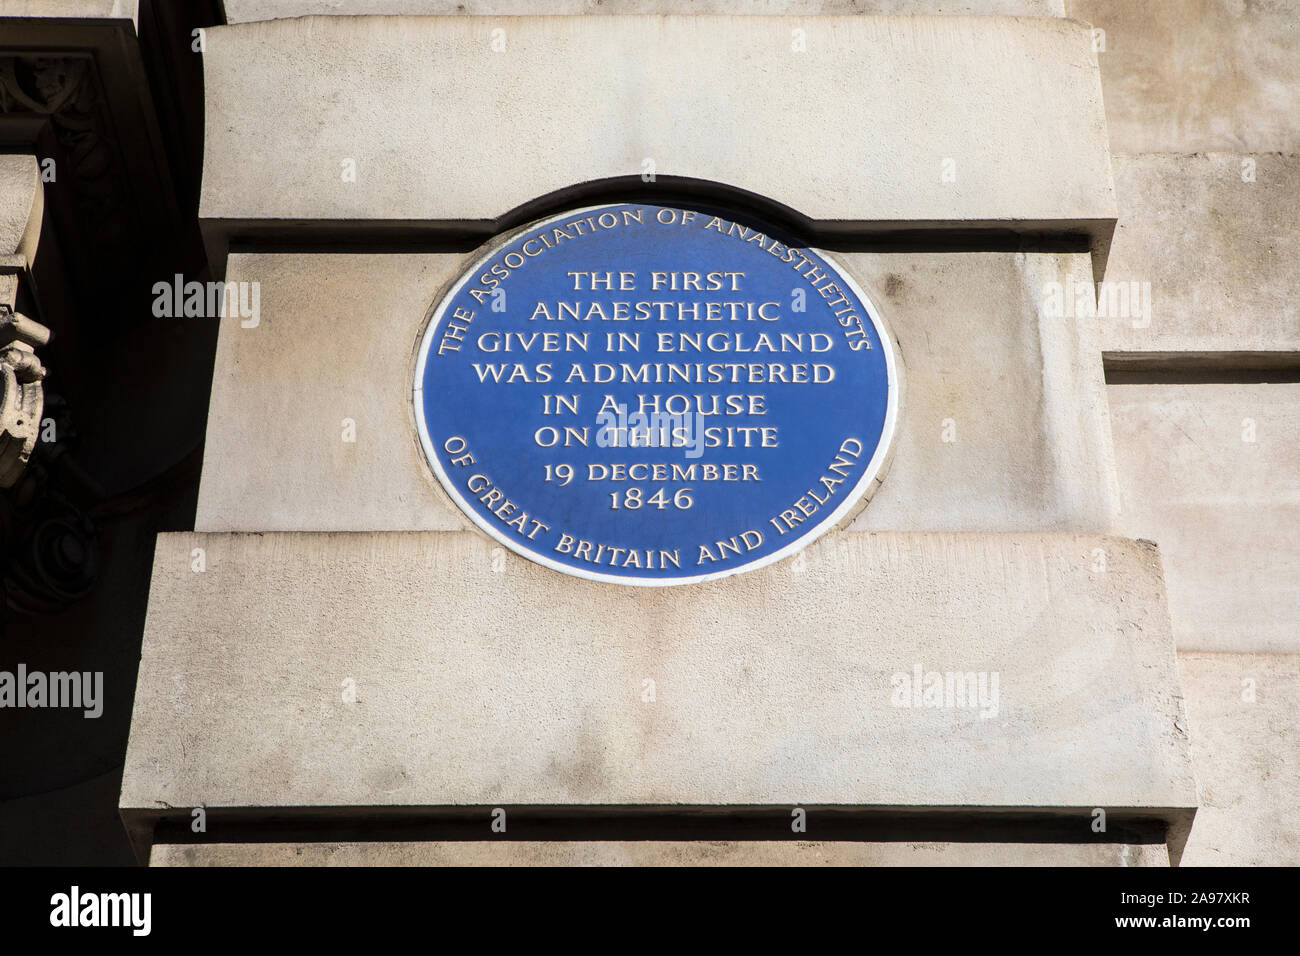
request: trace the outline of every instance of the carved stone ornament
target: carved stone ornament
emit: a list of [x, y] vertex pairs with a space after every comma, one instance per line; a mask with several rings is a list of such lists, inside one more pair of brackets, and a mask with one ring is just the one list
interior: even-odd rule
[[49, 342], [48, 328], [0, 304], [0, 488], [12, 487], [18, 479], [31, 456], [39, 436], [43, 406], [42, 382], [46, 371], [33, 350]]

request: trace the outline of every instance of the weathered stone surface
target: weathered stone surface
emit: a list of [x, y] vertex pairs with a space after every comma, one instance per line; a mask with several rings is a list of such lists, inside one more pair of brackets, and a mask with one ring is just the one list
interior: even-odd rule
[[1295, 725], [1295, 712], [1300, 699], [1300, 655], [1224, 654], [1179, 652], [1178, 663], [1188, 703], [1193, 757], [1200, 785], [1201, 803], [1181, 865], [1274, 866], [1300, 866], [1300, 817], [1297, 813], [1297, 782], [1300, 778], [1300, 736]]
[[135, 23], [138, 16], [138, 0], [0, 0], [0, 17], [92, 19], [128, 19]]
[[[217, 348], [195, 528], [199, 530], [455, 530], [471, 526], [441, 490], [423, 458], [415, 430], [411, 392], [418, 335], [432, 299], [460, 265], [462, 257], [394, 255], [352, 256], [232, 255], [226, 279], [260, 284], [260, 318], [256, 328], [244, 328], [239, 318], [223, 319]], [[342, 442], [342, 420], [355, 421], [356, 442]]]
[[1045, 289], [1072, 274], [1092, 274], [1085, 255], [989, 254], [878, 255], [857, 253], [840, 257], [866, 284], [898, 340], [907, 371], [907, 386], [890, 471], [853, 527], [864, 530], [1114, 530], [1117, 526], [1118, 502], [1103, 373], [1098, 355], [1095, 319], [1058, 317], [1044, 309]]
[[[470, 526], [433, 479], [417, 442], [410, 399], [415, 347], [426, 309], [464, 261], [457, 255], [235, 255], [230, 260], [228, 280], [260, 283], [260, 322], [245, 329], [238, 318], [223, 319], [215, 367], [196, 526], [197, 530], [457, 530]], [[899, 342], [908, 379], [891, 470], [856, 526], [892, 530], [1045, 530], [1111, 531], [1117, 529], [1118, 505], [1101, 367], [1092, 321], [1052, 318], [1041, 309], [1043, 284], [1090, 269], [1084, 254], [857, 254], [836, 257], [869, 290]], [[342, 442], [343, 419], [356, 422], [356, 442]], [[943, 440], [950, 419], [954, 441]]]
[[[128, 823], [167, 807], [428, 807], [538, 805], [953, 807], [1074, 808], [1086, 828], [1092, 807], [1141, 809], [1184, 820], [1195, 793], [1157, 551], [1145, 543], [1095, 536], [1003, 534], [847, 534], [831, 534], [796, 558], [726, 581], [666, 590], [613, 587], [560, 575], [502, 552], [477, 533], [215, 535], [180, 533], [159, 536], [121, 800]], [[986, 702], [997, 673], [998, 707], [897, 706], [898, 686], [919, 666], [925, 671], [986, 673]]]
[[1300, 351], [1300, 231], [1300, 155], [1213, 154], [1116, 156], [1114, 162], [1116, 188], [1124, 210], [1114, 234], [1106, 274], [1106, 282], [1150, 284], [1150, 312], [1101, 318], [1102, 348], [1124, 361], [1155, 352], [1195, 357], [1219, 351]]
[[1099, 55], [1111, 144], [1115, 152], [1300, 151], [1300, 10], [1294, 0], [1251, 2], [1235, 0], [1067, 0], [1068, 15], [1105, 30], [1105, 51]]
[[[1108, 235], [1115, 210], [1096, 56], [1086, 27], [1067, 20], [987, 17], [527, 17], [502, 22], [490, 17], [309, 18], [240, 24], [209, 30], [205, 60], [206, 126], [202, 219], [494, 220], [537, 198], [587, 182], [625, 176], [639, 185], [649, 159], [655, 176], [709, 180], [762, 196], [816, 221], [1058, 225]], [[807, 53], [792, 49], [795, 28], [803, 30]], [[506, 46], [494, 52], [493, 30]]]
[[1174, 633], [1180, 650], [1300, 652], [1300, 399], [1300, 383], [1246, 385], [1111, 385], [1109, 391], [1126, 532], [1158, 542], [1166, 571]]
[[975, 14], [1029, 16], [1064, 16], [1064, 0], [764, 0], [740, 5], [731, 0], [224, 0], [227, 22], [234, 23], [315, 15], [476, 15], [485, 16], [542, 15], [629, 14], [811, 15], [877, 13], [916, 14]]
[[35, 157], [30, 155], [0, 155], [0, 265], [28, 267], [34, 255], [40, 230], [43, 207], [43, 195], [40, 184], [39, 169]]
[[152, 847], [151, 866], [727, 866], [1165, 866], [1170, 862], [1165, 845], [1092, 844], [896, 843], [829, 841], [692, 841], [490, 842], [460, 842], [291, 844], [160, 844]]

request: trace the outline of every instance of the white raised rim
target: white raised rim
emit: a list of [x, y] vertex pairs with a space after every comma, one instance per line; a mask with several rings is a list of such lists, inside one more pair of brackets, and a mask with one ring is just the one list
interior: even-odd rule
[[[577, 208], [532, 222], [490, 241], [472, 262], [462, 268], [460, 278], [442, 294], [440, 301], [431, 311], [418, 349], [412, 393], [419, 443], [441, 487], [478, 528], [520, 556], [561, 573], [593, 581], [636, 587], [665, 587], [702, 583], [765, 567], [806, 548], [868, 500], [875, 481], [888, 458], [897, 422], [900, 380], [895, 342], [876, 306], [852, 276], [827, 251], [811, 246], [804, 247], [819, 255], [848, 286], [865, 307], [885, 354], [887, 381], [887, 406], [881, 437], [861, 479], [831, 514], [784, 547], [759, 559], [706, 574], [665, 578], [630, 578], [586, 570], [563, 563], [521, 545], [502, 534], [470, 505], [444, 470], [430, 437], [422, 399], [422, 384], [428, 352], [448, 306], [483, 265], [519, 235], [580, 214], [624, 206], [658, 206], [652, 203], [625, 201]], [[676, 209], [692, 207], [664, 206]]]

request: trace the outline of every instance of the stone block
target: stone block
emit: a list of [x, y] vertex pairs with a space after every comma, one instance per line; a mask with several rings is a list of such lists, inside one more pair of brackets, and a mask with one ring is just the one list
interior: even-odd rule
[[342, 220], [492, 224], [525, 205], [584, 184], [616, 178], [644, 188], [643, 173], [668, 186], [676, 178], [708, 181], [769, 200], [800, 217], [848, 228], [858, 224], [1066, 231], [1108, 238], [1116, 213], [1096, 57], [1086, 27], [1068, 20], [994, 17], [527, 16], [501, 21], [492, 17], [313, 17], [239, 24], [209, 29], [205, 59], [206, 131], [201, 217], [212, 228], [231, 221]]
[[138, 17], [139, 0], [0, 0], [0, 17], [84, 20], [109, 19], [124, 19], [132, 21], [133, 29]]
[[[908, 378], [891, 470], [855, 526], [891, 530], [1070, 530], [1108, 532], [1117, 529], [1118, 507], [1100, 356], [1093, 321], [1053, 318], [1042, 311], [1043, 287], [1069, 273], [1090, 274], [1086, 254], [942, 253], [850, 253], [837, 258], [874, 298], [899, 343]], [[415, 349], [426, 310], [464, 260], [450, 255], [238, 255], [231, 257], [227, 280], [260, 283], [260, 317], [256, 328], [244, 328], [238, 317], [221, 320], [196, 525], [200, 531], [288, 531], [457, 530], [470, 526], [437, 485], [417, 441], [410, 398]], [[343, 419], [356, 422], [356, 442], [341, 441]]]
[[151, 866], [566, 866], [763, 866], [828, 866], [837, 867], [896, 866], [1168, 866], [1167, 848], [1162, 844], [938, 843], [899, 843], [788, 840], [782, 841], [638, 841], [540, 842], [504, 841], [290, 844], [160, 844], [152, 847]]
[[43, 208], [43, 198], [38, 167], [35, 157], [30, 155], [0, 155], [0, 266], [29, 268], [34, 255], [40, 231]]
[[1300, 655], [1179, 652], [1178, 664], [1188, 705], [1193, 757], [1200, 786], [1201, 804], [1181, 864], [1186, 865], [1229, 866], [1298, 866], [1300, 857], [1300, 738], [1293, 719], [1300, 700]]
[[1179, 650], [1278, 652], [1300, 652], [1300, 383], [1247, 385], [1197, 384], [1111, 385], [1109, 392], [1126, 533], [1158, 542], [1164, 563], [1174, 632]]
[[1064, 16], [1064, 0], [768, 0], [750, 5], [740, 5], [728, 0], [543, 0], [373, 0], [223, 0], [228, 24], [314, 15], [379, 15], [396, 16], [465, 15], [486, 16], [619, 14], [711, 14], [734, 15], [756, 14], [809, 16], [872, 13], [911, 14], [977, 14], [1015, 16]]
[[1105, 51], [1099, 55], [1111, 144], [1116, 153], [1237, 151], [1249, 153], [1300, 151], [1300, 18], [1294, 0], [1257, 3], [1232, 0], [1067, 0], [1067, 14], [1105, 30]]
[[[1135, 155], [1114, 157], [1116, 187], [1125, 211], [1115, 230], [1105, 280], [1121, 292], [1137, 283], [1137, 300], [1151, 307], [1099, 319], [1102, 347], [1115, 367], [1150, 358], [1233, 362], [1251, 358], [1222, 353], [1300, 352], [1300, 273], [1294, 265], [1300, 255], [1300, 235], [1293, 225], [1300, 220], [1300, 155], [1213, 154], [1209, 155]], [[1255, 364], [1269, 357], [1254, 355]]]
[[738, 577], [668, 590], [615, 587], [561, 575], [503, 552], [478, 533], [330, 534], [160, 534], [121, 797], [124, 818], [142, 843], [155, 820], [206, 806], [211, 826], [223, 811], [290, 821], [298, 807], [365, 816], [376, 808], [607, 807], [811, 807], [1021, 812], [1090, 827], [1095, 807], [1185, 828], [1196, 803], [1157, 551], [1150, 545], [1118, 538], [1044, 534], [897, 534], [845, 532], [827, 535], [801, 556]]

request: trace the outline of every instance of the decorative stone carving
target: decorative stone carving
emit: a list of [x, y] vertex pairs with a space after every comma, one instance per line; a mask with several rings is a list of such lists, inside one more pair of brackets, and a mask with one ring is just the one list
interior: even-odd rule
[[12, 487], [25, 467], [38, 440], [43, 406], [42, 381], [46, 371], [33, 350], [49, 342], [48, 328], [0, 304], [0, 488]]

